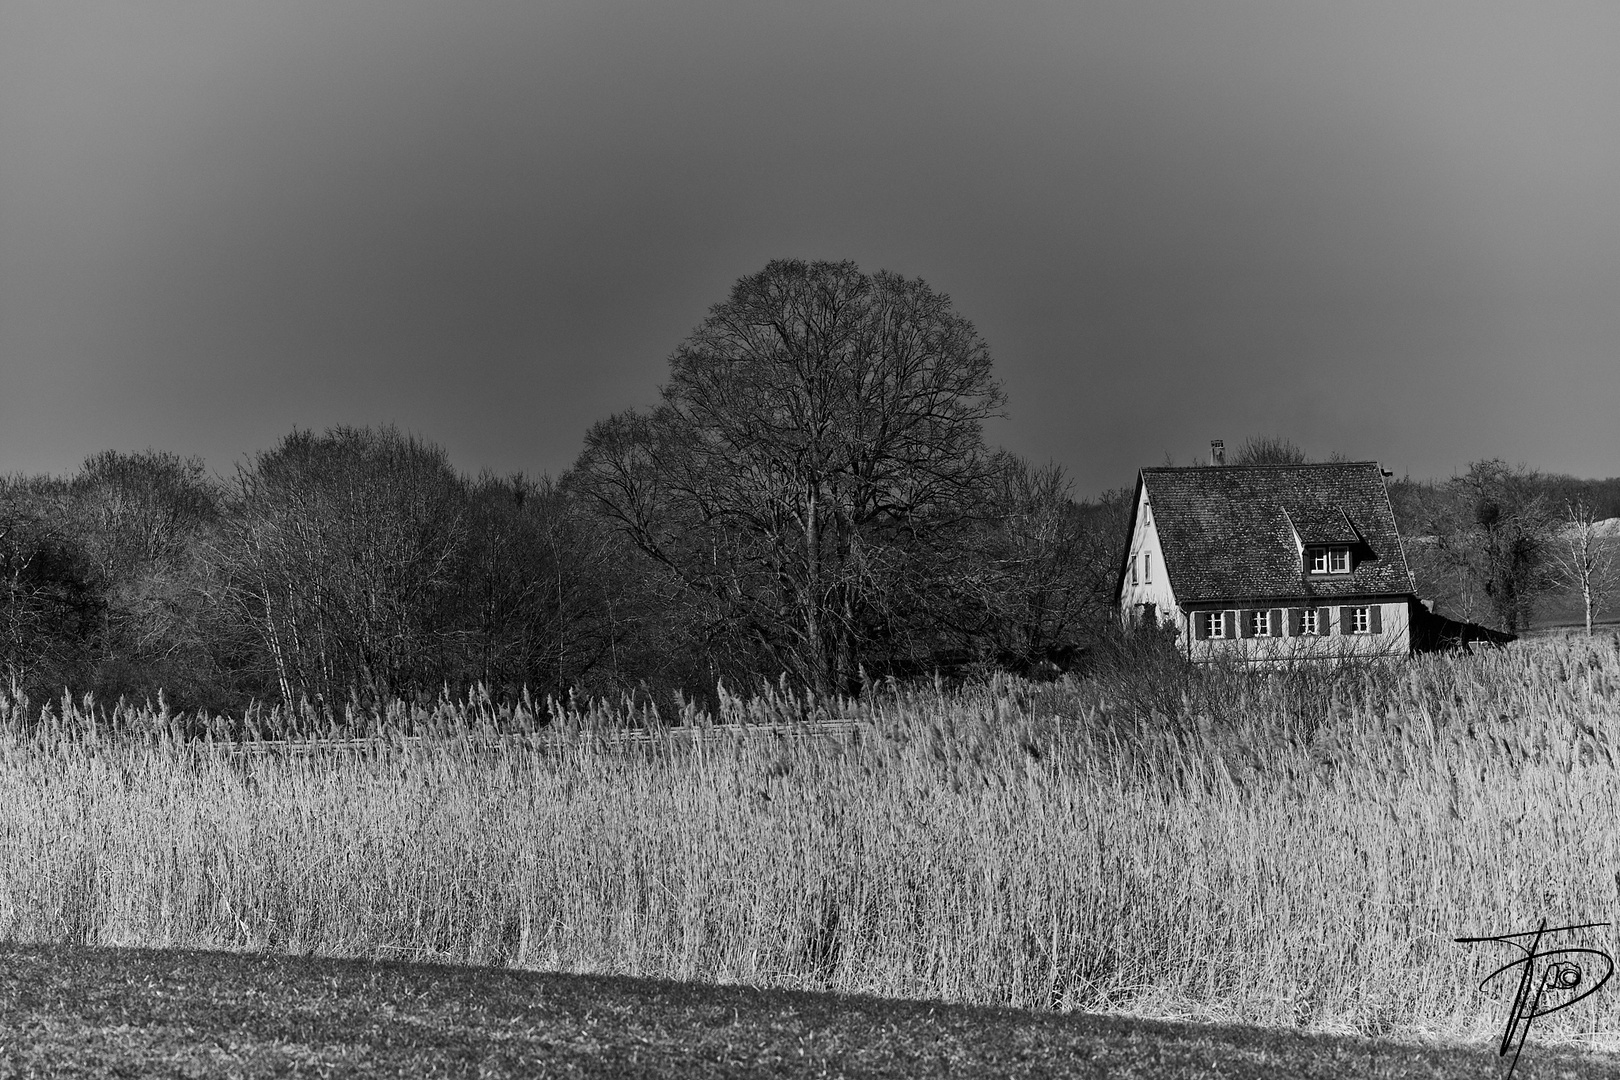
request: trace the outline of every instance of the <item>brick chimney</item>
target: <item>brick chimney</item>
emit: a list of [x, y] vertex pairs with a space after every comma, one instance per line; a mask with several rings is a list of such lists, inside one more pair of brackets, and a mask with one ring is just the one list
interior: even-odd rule
[[1219, 439], [1211, 440], [1210, 449], [1210, 464], [1216, 466], [1225, 465], [1225, 450], [1224, 441]]

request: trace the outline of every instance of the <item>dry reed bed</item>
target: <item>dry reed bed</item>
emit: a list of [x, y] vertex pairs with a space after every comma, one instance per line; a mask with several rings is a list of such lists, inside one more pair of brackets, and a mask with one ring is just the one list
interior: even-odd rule
[[[1187, 678], [1167, 668], [1055, 688], [999, 681], [977, 689], [875, 695], [862, 705], [858, 740], [733, 737], [623, 749], [590, 734], [611, 715], [568, 713], [558, 721], [586, 729], [550, 754], [518, 748], [387, 746], [358, 754], [238, 758], [163, 734], [85, 736], [88, 720], [68, 706], [46, 721], [0, 712], [0, 935], [14, 939], [394, 956], [797, 986], [1033, 1007], [1105, 1009], [1379, 1032], [1414, 1029], [1478, 1038], [1501, 1023], [1502, 1004], [1476, 991], [1478, 977], [1510, 956], [1498, 949], [1454, 945], [1453, 936], [1613, 918], [1620, 847], [1620, 648], [1579, 642], [1328, 673], [1256, 676], [1214, 670]], [[1620, 1029], [1620, 985], [1540, 1025], [1568, 1032]], [[727, 701], [728, 719], [802, 712], [802, 701]], [[122, 725], [163, 730], [159, 717], [125, 714]]]

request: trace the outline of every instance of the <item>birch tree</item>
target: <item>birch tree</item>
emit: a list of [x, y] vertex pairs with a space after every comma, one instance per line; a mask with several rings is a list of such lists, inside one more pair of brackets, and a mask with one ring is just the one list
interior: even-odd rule
[[1559, 584], [1582, 597], [1586, 635], [1592, 636], [1594, 617], [1608, 608], [1612, 595], [1620, 581], [1620, 559], [1616, 556], [1615, 540], [1606, 538], [1592, 506], [1582, 497], [1565, 503], [1565, 520], [1556, 540], [1551, 546], [1550, 561], [1553, 573]]

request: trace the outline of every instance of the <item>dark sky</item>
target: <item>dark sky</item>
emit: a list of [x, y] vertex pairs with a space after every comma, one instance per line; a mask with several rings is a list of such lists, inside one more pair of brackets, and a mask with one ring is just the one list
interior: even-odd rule
[[1443, 477], [1484, 456], [1585, 476], [1620, 475], [1620, 5], [1464, 2], [1186, 2], [541, 2], [0, 0], [0, 472], [65, 472], [101, 448], [199, 453], [221, 473], [298, 427], [391, 422], [443, 444], [463, 470], [560, 472], [595, 418], [653, 401], [670, 352], [736, 280], [776, 257], [835, 258], [924, 278], [974, 321], [992, 349], [1010, 404], [991, 441], [1070, 469], [1080, 495], [1131, 482], [1136, 467], [1204, 455], [1210, 438], [1280, 433], [1317, 455], [1336, 450], [1420, 477]]

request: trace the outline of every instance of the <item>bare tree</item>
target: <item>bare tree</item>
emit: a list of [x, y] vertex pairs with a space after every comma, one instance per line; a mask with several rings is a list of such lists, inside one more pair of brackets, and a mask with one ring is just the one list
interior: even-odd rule
[[378, 431], [340, 427], [320, 437], [297, 431], [241, 472], [219, 558], [230, 567], [231, 597], [238, 612], [260, 637], [281, 696], [291, 701], [303, 696], [336, 705], [352, 689], [384, 697], [444, 676], [445, 645], [452, 626], [453, 565], [464, 538], [464, 490], [441, 449], [386, 427]]
[[625, 540], [548, 479], [484, 476], [473, 483], [468, 498], [467, 539], [456, 569], [457, 643], [465, 676], [507, 693], [519, 687], [562, 694], [575, 687], [601, 692], [633, 688], [637, 678], [671, 677], [670, 661], [683, 651], [681, 637], [659, 610], [657, 584], [635, 573], [636, 553]]
[[1249, 437], [1237, 447], [1230, 463], [1236, 465], [1287, 464], [1306, 464], [1309, 459], [1303, 450], [1289, 439], [1279, 436], [1258, 435]]
[[1054, 463], [1039, 467], [1009, 455], [992, 497], [993, 517], [983, 549], [974, 553], [975, 568], [962, 578], [978, 587], [987, 624], [978, 632], [996, 662], [1018, 671], [1031, 671], [1053, 664], [1063, 667], [1115, 621], [1114, 590], [1127, 532], [1133, 491], [1122, 489], [1107, 492], [1097, 501], [1077, 502], [1062, 468]]
[[107, 587], [100, 660], [93, 686], [108, 699], [166, 691], [168, 702], [182, 706], [220, 705], [228, 696], [227, 654], [236, 650], [216, 604], [211, 564], [201, 556], [219, 521], [220, 485], [206, 473], [203, 461], [150, 450], [132, 454], [106, 451], [90, 457], [69, 484], [72, 522]]
[[1603, 535], [1602, 524], [1590, 503], [1581, 497], [1565, 503], [1565, 518], [1557, 536], [1550, 546], [1549, 559], [1553, 575], [1559, 584], [1580, 595], [1583, 602], [1585, 628], [1588, 636], [1592, 635], [1594, 616], [1608, 608], [1611, 596], [1620, 582], [1620, 562], [1614, 544]]
[[853, 263], [778, 261], [736, 284], [731, 294], [674, 353], [662, 403], [649, 413], [624, 413], [593, 426], [572, 480], [706, 610], [715, 632], [751, 643], [763, 659], [821, 691], [852, 687], [862, 663], [892, 640], [908, 606], [933, 602], [928, 570], [940, 560], [929, 552], [953, 528], [984, 514], [983, 492], [996, 466], [982, 439], [982, 420], [999, 413], [1005, 398], [991, 376], [990, 351], [969, 322], [923, 282], [884, 272], [863, 275]]
[[95, 658], [105, 602], [105, 584], [70, 525], [66, 485], [50, 479], [0, 478], [0, 678], [11, 695], [46, 695], [82, 683]]
[[1462, 598], [1465, 618], [1473, 618], [1471, 597], [1480, 596], [1499, 627], [1513, 634], [1525, 627], [1551, 584], [1548, 565], [1553, 520], [1539, 475], [1522, 467], [1512, 467], [1496, 459], [1471, 463], [1467, 472], [1447, 483], [1447, 496], [1433, 522], [1434, 558], [1454, 580], [1456, 595]]

